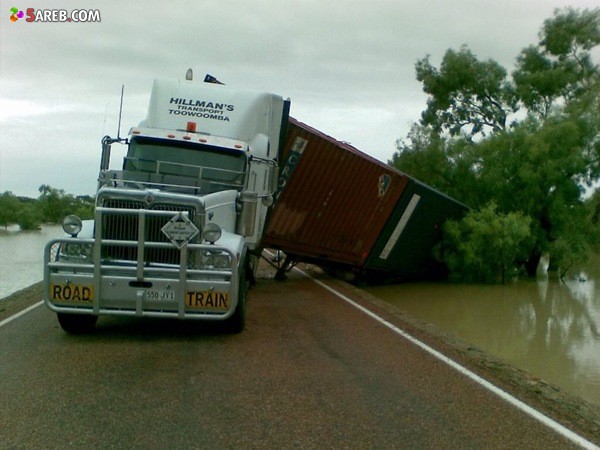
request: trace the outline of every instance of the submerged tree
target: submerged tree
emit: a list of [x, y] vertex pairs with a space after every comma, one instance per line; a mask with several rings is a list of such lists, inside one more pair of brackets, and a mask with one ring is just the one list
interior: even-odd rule
[[43, 217], [40, 210], [37, 206], [36, 202], [23, 202], [19, 208], [16, 221], [19, 226], [21, 230], [35, 230], [39, 229], [43, 221]]
[[61, 222], [66, 215], [71, 214], [75, 214], [84, 219], [90, 219], [93, 215], [93, 211], [94, 199], [88, 196], [81, 196], [75, 197], [69, 194], [66, 194], [64, 190], [51, 187], [47, 185], [41, 185], [39, 189], [41, 194], [38, 200], [43, 214], [44, 220], [50, 222], [57, 223]]
[[17, 216], [19, 208], [19, 200], [10, 190], [0, 194], [0, 226], [6, 227], [17, 222]]
[[18, 197], [8, 191], [0, 194], [0, 226], [6, 227], [12, 224], [18, 224], [21, 230], [34, 230], [39, 228], [43, 222], [59, 223], [67, 214], [75, 214], [84, 219], [89, 219], [93, 217], [94, 205], [94, 198], [89, 196], [74, 196], [67, 194], [62, 190], [53, 188], [47, 185], [43, 185], [39, 187], [40, 195], [38, 199], [23, 197]]
[[[575, 10], [570, 8], [555, 13], [554, 17], [544, 22], [538, 44], [524, 49], [517, 58], [516, 69], [509, 80], [506, 70], [494, 61], [481, 61], [465, 46], [460, 51], [448, 50], [439, 69], [433, 66], [428, 57], [418, 62], [416, 68], [417, 77], [429, 97], [421, 122], [413, 127], [406, 140], [401, 140], [390, 164], [447, 193], [482, 213], [478, 220], [508, 226], [511, 222], [499, 221], [495, 214], [507, 219], [512, 212], [529, 220], [528, 252], [514, 261], [523, 261], [529, 274], [534, 274], [541, 253], [549, 252], [555, 264], [565, 268], [585, 255], [593, 238], [589, 231], [591, 218], [582, 196], [584, 189], [600, 177], [600, 70], [593, 61], [591, 51], [600, 44], [600, 10]], [[475, 244], [476, 236], [461, 235], [469, 249], [485, 249]], [[495, 204], [494, 214], [487, 210], [491, 201]], [[449, 263], [458, 272], [458, 265]], [[451, 226], [449, 233], [457, 233]]]
[[453, 274], [469, 281], [493, 282], [498, 281], [504, 283], [509, 276], [514, 273], [517, 262], [527, 254], [528, 241], [530, 237], [530, 218], [519, 213], [512, 213], [504, 214], [496, 212], [496, 205], [492, 203], [478, 211], [470, 211], [462, 221], [450, 221], [446, 223], [444, 229], [446, 236], [444, 255], [444, 259]]

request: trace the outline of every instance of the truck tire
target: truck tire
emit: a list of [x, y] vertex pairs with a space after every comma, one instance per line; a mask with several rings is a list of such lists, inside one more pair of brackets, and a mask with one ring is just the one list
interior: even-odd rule
[[243, 331], [245, 327], [247, 303], [248, 281], [247, 273], [248, 269], [245, 261], [242, 266], [238, 289], [238, 302], [235, 310], [232, 316], [227, 321], [226, 326], [228, 331], [232, 333], [239, 333]]
[[69, 334], [83, 334], [91, 332], [94, 330], [98, 317], [95, 315], [79, 314], [57, 313], [57, 318], [62, 329]]

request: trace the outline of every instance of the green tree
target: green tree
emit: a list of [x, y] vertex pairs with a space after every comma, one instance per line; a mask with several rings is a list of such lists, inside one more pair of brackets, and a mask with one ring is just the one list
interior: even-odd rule
[[43, 216], [45, 221], [56, 223], [60, 223], [67, 214], [74, 214], [78, 211], [85, 212], [85, 216], [89, 215], [87, 204], [69, 194], [65, 194], [64, 190], [53, 188], [47, 185], [41, 185], [39, 189], [40, 194], [39, 201]]
[[539, 45], [526, 47], [517, 58], [517, 67], [513, 74], [516, 94], [522, 103], [530, 112], [545, 118], [551, 113], [554, 105], [567, 103], [579, 97], [594, 83], [598, 76], [598, 69], [592, 59], [591, 50], [600, 44], [600, 8], [591, 11], [570, 8], [556, 12], [554, 17], [545, 21], [540, 34]]
[[89, 219], [93, 219], [94, 213], [95, 200], [93, 197], [86, 195], [79, 195], [74, 198], [73, 201], [71, 210], [65, 211], [65, 215], [70, 214], [74, 214], [84, 220]]
[[[583, 199], [584, 188], [593, 184], [600, 176], [600, 73], [593, 61], [591, 52], [600, 42], [600, 10], [567, 10], [555, 11], [555, 16], [544, 23], [539, 44], [525, 48], [517, 59], [517, 67], [510, 81], [501, 67], [492, 61], [480, 62], [465, 46], [458, 52], [448, 50], [438, 71], [426, 58], [416, 64], [417, 75], [429, 97], [420, 125], [415, 125], [405, 140], [398, 140], [398, 150], [391, 160], [391, 164], [467, 204], [477, 211], [494, 202], [500, 215], [516, 213], [530, 219], [529, 253], [526, 258], [528, 273], [534, 274], [541, 253], [550, 252], [554, 263], [564, 269], [585, 256], [594, 240], [591, 223], [594, 217]], [[509, 116], [520, 109], [525, 113], [513, 117], [509, 124]]]
[[19, 208], [19, 201], [17, 197], [13, 195], [11, 191], [6, 191], [0, 195], [0, 226], [6, 227], [11, 224], [17, 223], [17, 215]]
[[[541, 124], [535, 121], [526, 121], [509, 130], [497, 133], [479, 142], [468, 145], [462, 140], [447, 142], [448, 154], [458, 154], [452, 161], [460, 161], [460, 168], [455, 164], [447, 164], [446, 180], [456, 180], [456, 185], [445, 191], [477, 210], [492, 201], [496, 204], [499, 212], [504, 214], [519, 212], [530, 218], [531, 236], [529, 254], [525, 260], [528, 273], [534, 276], [540, 256], [545, 252], [551, 251], [554, 262], [562, 267], [569, 267], [575, 260], [583, 260], [591, 247], [582, 244], [590, 239], [590, 216], [582, 199], [583, 188], [587, 180], [598, 178], [597, 170], [590, 170], [595, 165], [590, 153], [582, 150], [589, 147], [591, 137], [584, 122], [565, 117], [548, 120]], [[430, 176], [426, 182], [432, 182], [435, 187], [443, 190], [435, 176]], [[411, 163], [418, 164], [418, 154], [409, 154], [412, 159]], [[396, 162], [401, 164], [407, 156], [403, 154], [397, 157]], [[421, 161], [427, 160], [427, 155], [422, 155]]]
[[459, 51], [451, 49], [447, 50], [438, 69], [431, 64], [429, 55], [416, 63], [416, 78], [422, 83], [424, 92], [428, 94], [427, 107], [422, 114], [421, 123], [439, 132], [448, 132], [453, 136], [463, 133], [468, 136], [483, 136], [506, 129], [511, 115], [524, 107], [526, 111], [545, 118], [550, 114], [554, 106], [577, 99], [598, 77], [598, 67], [593, 63], [591, 50], [600, 43], [600, 9], [590, 10], [569, 9], [557, 10], [554, 17], [545, 21], [540, 34], [540, 42], [535, 46], [526, 47], [517, 58], [517, 67], [509, 80], [506, 69], [493, 60], [481, 61], [464, 45]]
[[575, 81], [575, 75], [565, 65], [553, 63], [538, 47], [532, 46], [523, 50], [517, 60], [517, 70], [512, 74], [516, 87], [516, 95], [529, 112], [544, 118], [549, 116], [558, 99], [568, 93], [568, 86]]
[[64, 190], [61, 190], [53, 188], [48, 185], [41, 185], [39, 188], [40, 195], [38, 200], [45, 220], [49, 222], [57, 223], [61, 221], [63, 217], [64, 205]]
[[47, 185], [42, 185], [39, 189], [41, 194], [37, 200], [25, 197], [17, 197], [8, 191], [0, 194], [0, 226], [6, 227], [11, 224], [18, 224], [22, 230], [38, 229], [42, 222], [47, 222], [59, 223], [67, 214], [75, 214], [84, 220], [93, 218], [95, 198], [85, 195], [74, 197], [61, 190], [53, 188]]
[[414, 124], [406, 139], [397, 141], [398, 150], [387, 163], [391, 165], [437, 189], [469, 205], [475, 205], [477, 200], [476, 177], [472, 170], [473, 160], [473, 142], [469, 139], [450, 139], [434, 131], [429, 127], [418, 124]]
[[589, 213], [591, 223], [596, 226], [600, 227], [600, 189], [596, 189], [593, 195], [587, 200], [586, 205], [588, 209], [588, 215]]
[[453, 274], [458, 275], [464, 280], [482, 282], [505, 282], [510, 275], [514, 273], [519, 261], [527, 254], [530, 236], [530, 218], [519, 213], [512, 213], [504, 214], [496, 212], [496, 206], [492, 203], [479, 210], [469, 212], [465, 218], [459, 221], [449, 221], [444, 225], [445, 241], [444, 260]]
[[479, 134], [485, 135], [487, 130], [498, 131], [506, 128], [508, 115], [516, 109], [516, 103], [512, 88], [507, 79], [507, 71], [494, 60], [480, 61], [467, 47], [463, 46], [459, 51], [449, 49], [443, 58], [440, 68], [436, 68], [431, 64], [429, 56], [417, 62], [416, 67], [417, 80], [423, 83], [423, 89], [429, 96], [426, 109], [422, 114], [422, 123], [439, 132], [448, 131], [452, 136], [463, 132], [472, 136]]
[[17, 222], [21, 230], [35, 230], [39, 229], [42, 222], [42, 216], [36, 202], [26, 202], [21, 204], [18, 211], [17, 218]]

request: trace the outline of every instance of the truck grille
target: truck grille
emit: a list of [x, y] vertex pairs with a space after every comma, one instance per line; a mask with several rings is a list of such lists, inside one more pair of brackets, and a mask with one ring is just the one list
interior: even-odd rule
[[[102, 218], [102, 239], [133, 241], [138, 242], [138, 226], [139, 216], [128, 214], [104, 214]], [[140, 201], [113, 199], [104, 200], [103, 207], [132, 210], [145, 209], [159, 211], [172, 211], [174, 214], [181, 211], [187, 211], [189, 220], [194, 221], [195, 211], [192, 207], [157, 203], [149, 206]], [[144, 242], [170, 242], [161, 230], [164, 225], [170, 220], [171, 216], [146, 216]], [[179, 250], [175, 248], [171, 249], [146, 248], [144, 252], [144, 262], [179, 264]], [[102, 257], [109, 259], [137, 261], [137, 246], [124, 246], [107, 245], [103, 247]]]

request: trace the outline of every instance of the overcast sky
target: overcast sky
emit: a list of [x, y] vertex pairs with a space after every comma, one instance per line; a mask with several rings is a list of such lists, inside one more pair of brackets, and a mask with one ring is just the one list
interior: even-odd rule
[[[198, 79], [208, 72], [232, 87], [274, 92], [292, 100], [292, 116], [385, 162], [394, 153], [396, 139], [404, 137], [425, 106], [426, 97], [415, 77], [415, 62], [429, 54], [437, 67], [445, 51], [465, 44], [481, 59], [494, 59], [511, 71], [520, 49], [538, 42], [538, 32], [545, 19], [552, 17], [554, 9], [569, 6], [592, 9], [598, 6], [598, 0], [279, 0], [217, 0], [160, 2], [152, 0], [137, 3], [111, 0], [81, 2], [76, 0], [16, 1], [1, 4], [0, 21], [0, 190], [37, 198], [41, 183], [75, 194], [95, 193], [102, 135], [116, 136], [121, 84], [125, 85], [122, 135], [145, 118], [153, 78], [183, 78], [188, 67], [193, 68]], [[100, 23], [49, 23], [10, 21], [12, 6], [25, 13], [27, 9], [99, 10]]]

